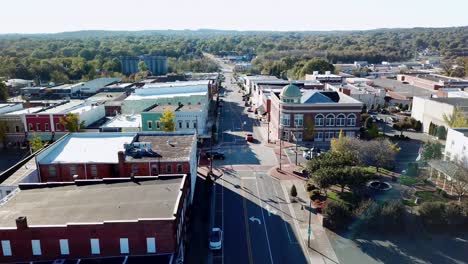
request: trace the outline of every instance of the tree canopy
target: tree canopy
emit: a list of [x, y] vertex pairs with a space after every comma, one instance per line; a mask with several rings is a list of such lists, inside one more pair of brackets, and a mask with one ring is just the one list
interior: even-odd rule
[[160, 118], [160, 122], [161, 122], [163, 126], [163, 130], [167, 132], [175, 131], [175, 125], [174, 118], [175, 120], [175, 115], [173, 111], [167, 109], [167, 110], [164, 111], [162, 117]]

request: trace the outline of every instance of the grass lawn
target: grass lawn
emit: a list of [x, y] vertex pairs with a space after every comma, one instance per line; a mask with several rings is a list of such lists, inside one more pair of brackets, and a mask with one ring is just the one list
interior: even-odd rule
[[436, 192], [428, 191], [418, 191], [414, 194], [421, 200], [423, 200], [420, 202], [446, 202], [450, 200], [440, 195]]
[[[379, 173], [386, 175], [392, 175], [393, 172], [389, 170], [383, 168], [379, 168]], [[367, 171], [371, 173], [377, 173], [377, 171], [376, 167], [372, 166], [370, 166], [366, 168]]]
[[404, 185], [408, 186], [412, 186], [418, 183], [419, 181], [419, 180], [413, 177], [407, 176], [400, 176], [399, 178], [399, 182]]
[[343, 193], [332, 191], [328, 191], [327, 194], [327, 199], [333, 200], [336, 201], [341, 202], [349, 206], [353, 206], [357, 205], [358, 201], [358, 198], [354, 196], [351, 192], [343, 192]]
[[412, 207], [417, 205], [414, 200], [415, 199], [402, 199], [402, 203], [407, 206], [411, 206]]

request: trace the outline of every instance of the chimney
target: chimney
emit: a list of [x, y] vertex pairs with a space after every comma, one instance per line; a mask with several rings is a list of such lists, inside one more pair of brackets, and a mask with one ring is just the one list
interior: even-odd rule
[[28, 228], [27, 217], [25, 216], [21, 216], [16, 219], [16, 225], [18, 230], [24, 230]]
[[118, 169], [119, 173], [118, 177], [122, 178], [125, 177], [125, 153], [123, 151], [119, 151], [118, 154]]

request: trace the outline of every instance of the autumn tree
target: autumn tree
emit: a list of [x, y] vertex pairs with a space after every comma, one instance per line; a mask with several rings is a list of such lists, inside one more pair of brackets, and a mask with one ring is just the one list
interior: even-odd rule
[[41, 138], [35, 133], [33, 134], [33, 138], [30, 140], [29, 141], [33, 154], [44, 147], [44, 144]]
[[170, 132], [175, 131], [175, 123], [174, 121], [175, 117], [175, 113], [172, 111], [168, 109], [164, 111], [162, 116], [160, 119], [160, 121], [163, 126], [163, 131]]
[[459, 202], [461, 202], [462, 197], [467, 193], [468, 189], [468, 168], [467, 168], [461, 164], [455, 164], [456, 168], [454, 175], [453, 174], [451, 183], [456, 194], [457, 194]]
[[78, 114], [70, 113], [69, 113], [64, 117], [60, 118], [59, 122], [64, 128], [70, 132], [80, 132], [85, 126], [84, 120], [80, 122]]
[[392, 144], [388, 139], [377, 139], [375, 140], [369, 141], [364, 144], [361, 150], [363, 162], [369, 165], [376, 167], [377, 173], [379, 170], [379, 168], [389, 166], [394, 163], [396, 154], [401, 150], [396, 144]]
[[444, 121], [449, 127], [454, 128], [464, 127], [468, 127], [468, 118], [465, 114], [462, 108], [458, 107], [455, 107], [452, 113], [448, 115], [443, 113], [443, 117]]

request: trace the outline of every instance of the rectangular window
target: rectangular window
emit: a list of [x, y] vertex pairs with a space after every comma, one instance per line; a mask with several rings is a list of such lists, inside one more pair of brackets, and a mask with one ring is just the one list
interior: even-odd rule
[[41, 131], [41, 127], [40, 123], [37, 123], [36, 126], [36, 131]]
[[3, 254], [3, 256], [12, 256], [11, 245], [9, 240], [2, 240], [1, 242]]
[[94, 179], [95, 178], [98, 176], [97, 168], [97, 165], [91, 165], [91, 175]]
[[41, 245], [40, 240], [33, 240], [31, 241], [32, 247], [32, 252], [34, 256], [38, 256], [42, 254], [41, 249]]
[[47, 122], [45, 125], [45, 131], [49, 131], [49, 125]]
[[281, 117], [281, 125], [286, 126], [290, 126], [290, 115], [288, 114], [282, 114]]
[[156, 128], [159, 129], [160, 129], [160, 122], [158, 121], [156, 121]]
[[182, 129], [182, 121], [179, 121], [178, 123], [179, 127], [178, 125], [179, 129]]
[[295, 140], [298, 141], [302, 141], [302, 139], [303, 133], [301, 132], [296, 132], [295, 135]]
[[150, 237], [146, 239], [147, 243], [147, 253], [156, 253], [156, 242], [154, 237]]
[[54, 165], [50, 165], [49, 168], [49, 176], [51, 177], [55, 177], [56, 175], [56, 169]]
[[158, 175], [159, 171], [158, 173], [159, 169], [158, 171], [158, 165], [154, 164], [151, 166], [151, 175]]
[[15, 131], [16, 133], [20, 132], [19, 126], [15, 126]]
[[295, 115], [294, 116], [294, 123], [295, 127], [302, 127], [303, 125], [303, 114], [297, 114]]
[[61, 126], [60, 123], [57, 123], [56, 126], [56, 131], [60, 131], [61, 130]]
[[346, 137], [350, 137], [349, 138], [355, 137], [355, 132], [353, 131], [350, 131], [346, 132]]
[[325, 141], [330, 141], [331, 139], [332, 138], [333, 138], [335, 134], [336, 133], [332, 131], [329, 131], [325, 132]]
[[177, 164], [177, 171], [178, 173], [182, 173], [182, 169], [183, 170], [182, 164]]
[[315, 141], [322, 141], [323, 139], [323, 132], [316, 132], [315, 135]]
[[31, 123], [29, 123], [29, 131], [33, 131], [34, 129], [33, 128], [33, 124]]
[[138, 166], [136, 164], [132, 164], [131, 170], [132, 168], [132, 173], [134, 176], [138, 175]]
[[190, 121], [186, 121], [186, 127], [187, 129], [190, 128]]
[[148, 121], [147, 123], [148, 129], [152, 129], [152, 121]]
[[70, 254], [69, 249], [68, 239], [61, 239], [59, 240], [60, 248], [61, 255], [68, 255]]
[[196, 129], [197, 127], [197, 123], [195, 120], [193, 123], [193, 128]]
[[166, 167], [166, 171], [167, 173], [171, 173], [172, 171], [172, 165], [168, 164]]
[[100, 254], [100, 250], [99, 239], [90, 239], [91, 249], [91, 254]]
[[129, 254], [129, 245], [128, 238], [120, 238], [120, 253], [123, 254]]
[[76, 165], [72, 165], [68, 168], [70, 169], [70, 176], [73, 176], [77, 174], [77, 170]]

